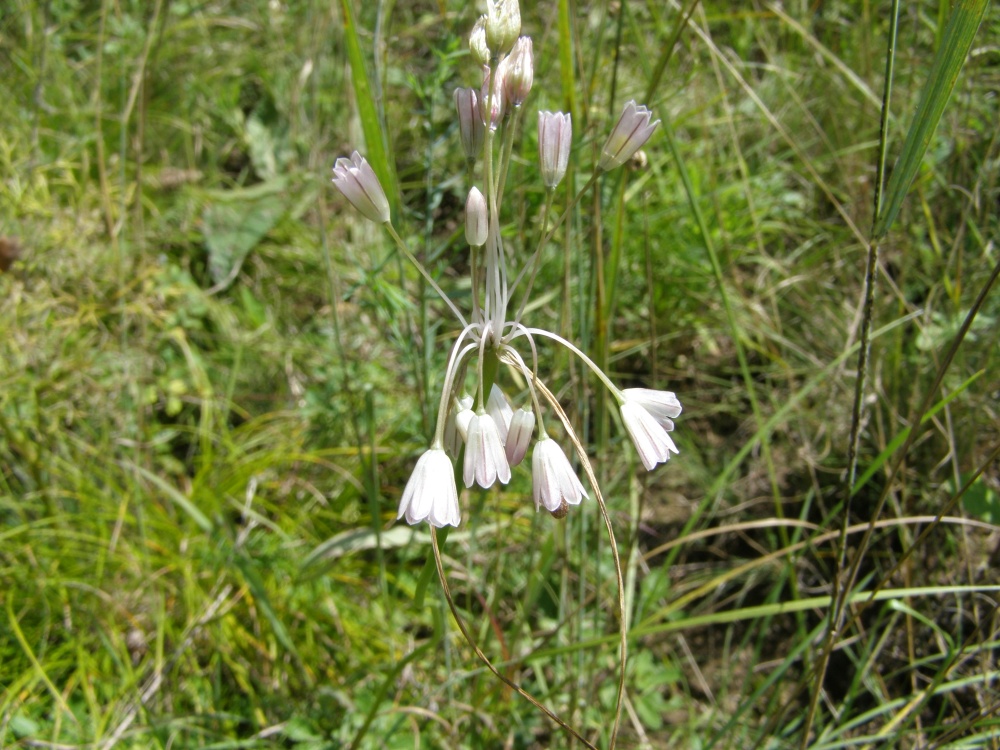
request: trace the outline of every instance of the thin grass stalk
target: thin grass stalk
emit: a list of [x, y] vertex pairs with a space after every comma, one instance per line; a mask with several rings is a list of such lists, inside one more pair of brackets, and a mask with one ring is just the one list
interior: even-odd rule
[[[762, 429], [765, 423], [758, 399], [742, 339], [742, 331], [739, 325], [726, 288], [725, 280], [713, 240], [702, 212], [683, 158], [680, 153], [668, 118], [663, 121], [663, 132], [681, 178], [691, 211], [701, 234], [722, 301], [734, 346], [736, 350], [741, 373], [758, 431]], [[767, 464], [772, 485], [776, 487], [776, 478], [772, 455], [767, 441], [762, 439], [760, 445]]]
[[620, 667], [616, 701], [615, 716], [609, 741], [608, 750], [614, 750], [620, 723], [625, 691], [625, 681], [627, 662], [627, 621], [625, 603], [625, 587], [622, 567], [614, 531], [600, 485], [583, 443], [577, 438], [571, 421], [559, 402], [545, 384], [533, 376], [533, 382], [557, 415], [571, 441], [595, 495], [608, 536], [615, 569], [617, 590], [619, 627], [619, 651]]
[[431, 539], [435, 564], [444, 595], [455, 621], [466, 641], [490, 672], [498, 679], [527, 700], [553, 721], [592, 750], [597, 750], [597, 747], [584, 738], [577, 730], [515, 682], [500, 672], [492, 662], [480, 648], [465, 622], [454, 601], [444, 568], [438, 538], [438, 529], [431, 526]]
[[[660, 86], [667, 67], [672, 57], [683, 30], [688, 23], [695, 9], [699, 4], [700, 0], [690, 0], [689, 4], [678, 17], [671, 34], [669, 41], [663, 47], [646, 90], [645, 101], [652, 102], [656, 93]], [[647, 0], [647, 6], [658, 4], [661, 0]]]

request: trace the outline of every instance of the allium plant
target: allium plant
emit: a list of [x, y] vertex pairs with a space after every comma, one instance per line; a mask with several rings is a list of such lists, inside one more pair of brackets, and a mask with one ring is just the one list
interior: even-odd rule
[[[565, 451], [548, 432], [543, 403], [557, 416], [589, 481], [611, 539], [619, 586], [619, 607], [623, 609], [621, 571], [610, 521], [584, 446], [540, 373], [538, 343], [543, 338], [563, 347], [582, 361], [617, 400], [623, 425], [647, 471], [679, 452], [669, 434], [682, 407], [672, 392], [647, 389], [619, 389], [602, 369], [577, 346], [556, 333], [524, 324], [522, 318], [546, 245], [567, 216], [549, 217], [554, 196], [566, 173], [572, 149], [572, 123], [569, 113], [538, 112], [539, 177], [546, 194], [539, 223], [543, 234], [532, 252], [513, 252], [503, 233], [503, 202], [513, 143], [533, 81], [533, 51], [530, 38], [520, 35], [520, 13], [516, 0], [489, 0], [489, 12], [477, 21], [469, 40], [473, 59], [481, 68], [482, 86], [454, 91], [458, 128], [471, 182], [481, 162], [480, 183], [468, 185], [465, 236], [470, 252], [471, 309], [463, 314], [406, 246], [391, 223], [387, 201], [372, 168], [357, 154], [336, 160], [334, 184], [365, 217], [384, 225], [398, 246], [451, 309], [459, 325], [444, 374], [434, 435], [429, 447], [417, 463], [400, 501], [399, 516], [412, 524], [426, 521], [433, 527], [458, 526], [460, 518], [452, 460], [462, 460], [460, 475], [466, 487], [477, 485], [485, 489], [510, 481], [512, 468], [523, 461], [535, 436], [531, 465], [534, 505], [560, 519], [589, 496]], [[629, 101], [609, 136], [590, 180], [569, 205], [567, 213], [602, 174], [619, 167], [644, 145], [658, 125], [647, 108]], [[528, 385], [524, 403], [513, 405], [498, 383], [500, 365], [506, 366]], [[517, 686], [512, 686], [589, 746], [589, 742]], [[624, 620], [621, 616], [622, 630], [618, 714], [621, 706], [625, 653]], [[433, 535], [442, 584], [448, 589]], [[616, 713], [611, 745], [619, 726]], [[455, 611], [466, 637], [475, 645]], [[493, 669], [478, 647], [475, 651]]]

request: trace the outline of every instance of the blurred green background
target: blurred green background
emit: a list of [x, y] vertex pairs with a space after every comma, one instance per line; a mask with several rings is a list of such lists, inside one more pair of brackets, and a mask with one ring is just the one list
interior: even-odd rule
[[[467, 310], [469, 291], [463, 210], [467, 185], [451, 90], [481, 82], [465, 42], [479, 11], [469, 2], [6, 0], [0, 9], [0, 261], [11, 261], [0, 283], [0, 747], [111, 748], [528, 748], [580, 746], [482, 668], [454, 625], [436, 580], [425, 576], [430, 536], [394, 520], [399, 495], [432, 430], [453, 323], [381, 231], [358, 216], [328, 182], [334, 160], [366, 145], [362, 104], [373, 110], [398, 186], [397, 228], [445, 289]], [[685, 408], [674, 434], [681, 455], [647, 475], [591, 379], [560, 352], [543, 346], [542, 373], [589, 444], [622, 554], [631, 651], [620, 747], [998, 747], [1000, 500], [997, 292], [985, 296], [953, 359], [946, 355], [998, 262], [1000, 198], [1000, 11], [990, 6], [897, 220], [881, 246], [858, 470], [864, 480], [847, 509], [843, 491], [876, 170], [891, 2], [667, 3], [662, 0], [555, 0], [522, 4], [522, 32], [534, 37], [535, 83], [516, 142], [506, 204], [515, 269], [535, 238], [544, 191], [537, 176], [536, 109], [573, 112], [573, 165], [557, 206], [583, 185], [624, 101], [635, 97], [670, 125], [652, 136], [642, 161], [608, 176], [577, 206], [549, 249], [525, 322], [564, 333], [607, 365], [619, 384], [675, 390]], [[529, 471], [518, 468], [506, 489], [462, 495], [463, 523], [443, 548], [455, 601], [491, 659], [599, 746], [607, 746], [615, 702], [618, 616], [613, 563], [596, 505], [586, 502], [562, 522], [534, 511]], [[902, 6], [886, 140], [890, 174], [953, 11], [947, 0]], [[858, 592], [882, 589], [834, 638], [823, 638], [846, 523], [848, 560], [859, 560]], [[859, 542], [879, 509], [871, 544]], [[915, 427], [908, 454], [893, 453]]]

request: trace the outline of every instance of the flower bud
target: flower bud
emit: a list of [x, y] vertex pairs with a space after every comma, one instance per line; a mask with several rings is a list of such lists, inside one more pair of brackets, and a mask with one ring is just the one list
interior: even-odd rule
[[478, 95], [475, 89], [469, 88], [457, 88], [454, 92], [454, 98], [459, 121], [459, 127], [461, 143], [467, 159], [474, 160], [482, 153], [485, 131]]
[[474, 186], [469, 192], [466, 204], [466, 238], [470, 246], [479, 247], [485, 244], [488, 232], [488, 216], [486, 199], [478, 188]]
[[459, 417], [467, 411], [470, 419], [473, 413], [471, 409], [474, 399], [470, 396], [464, 395], [460, 398], [454, 398], [453, 403], [446, 420], [444, 435], [444, 446], [449, 454], [456, 457], [465, 439], [464, 429], [467, 429], [468, 420], [463, 418], [465, 422], [463, 427], [459, 426]]
[[[497, 65], [497, 69], [492, 75], [489, 66], [484, 67], [484, 81], [480, 93], [480, 106], [484, 125], [495, 131], [504, 115], [504, 96], [503, 78], [505, 73], [506, 59]], [[491, 81], [492, 83], [492, 96], [491, 93]]]
[[490, 61], [490, 50], [487, 43], [486, 30], [487, 17], [483, 14], [477, 21], [474, 26], [470, 35], [469, 45], [471, 54], [476, 63], [482, 66], [488, 65]]
[[356, 150], [349, 159], [345, 157], [338, 158], [333, 168], [334, 176], [332, 182], [342, 193], [366, 218], [379, 223], [387, 223], [390, 219], [390, 207], [377, 177], [368, 163]]
[[632, 99], [626, 105], [614, 129], [605, 144], [598, 166], [603, 171], [609, 171], [619, 166], [629, 159], [648, 139], [660, 122], [658, 119], [650, 124], [651, 112], [643, 105], [637, 105]]
[[510, 466], [516, 466], [522, 461], [526, 454], [535, 425], [535, 415], [530, 409], [519, 408], [512, 416], [505, 445], [505, 452]]
[[506, 61], [507, 66], [503, 80], [507, 100], [516, 107], [520, 106], [527, 97], [531, 89], [533, 81], [533, 69], [532, 42], [530, 37], [523, 36], [518, 39]]
[[538, 118], [538, 143], [541, 175], [545, 186], [550, 189], [556, 187], [563, 178], [567, 169], [571, 140], [572, 127], [570, 114], [541, 111]]
[[521, 20], [518, 0], [487, 0], [486, 33], [486, 39], [489, 49], [496, 55], [505, 54], [509, 52], [520, 35]]

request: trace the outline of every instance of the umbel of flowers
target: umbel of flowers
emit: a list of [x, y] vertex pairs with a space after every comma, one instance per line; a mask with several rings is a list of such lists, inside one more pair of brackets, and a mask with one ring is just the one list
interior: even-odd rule
[[[454, 93], [460, 141], [472, 176], [481, 160], [481, 184], [470, 186], [466, 203], [466, 239], [469, 245], [472, 298], [468, 317], [456, 307], [412, 253], [391, 224], [389, 204], [373, 169], [357, 152], [335, 161], [333, 183], [365, 218], [384, 225], [401, 250], [448, 305], [460, 326], [445, 369], [434, 437], [429, 448], [419, 459], [401, 497], [398, 516], [413, 524], [425, 521], [437, 527], [460, 524], [460, 509], [452, 462], [465, 449], [461, 475], [466, 486], [488, 487], [510, 481], [512, 467], [522, 462], [533, 440], [531, 467], [535, 505], [561, 517], [588, 495], [560, 444], [547, 433], [539, 390], [543, 380], [539, 372], [536, 339], [547, 338], [566, 348], [590, 368], [618, 402], [623, 425], [648, 471], [678, 452], [670, 434], [683, 407], [673, 392], [641, 388], [619, 389], [578, 346], [552, 332], [520, 322], [550, 229], [511, 281], [511, 254], [502, 236], [502, 202], [514, 135], [533, 82], [533, 54], [531, 38], [520, 35], [520, 14], [517, 0], [488, 0], [488, 13], [477, 21], [470, 36], [471, 57], [482, 69], [482, 85], [478, 88], [459, 88]], [[568, 113], [541, 111], [537, 116], [539, 169], [546, 196], [540, 226], [546, 227], [555, 192], [565, 175], [572, 148], [572, 121]], [[594, 176], [620, 167], [643, 146], [658, 125], [647, 108], [629, 100], [604, 145]], [[520, 371], [528, 387], [528, 401], [515, 410], [494, 379], [500, 363]], [[465, 393], [466, 374], [475, 372], [474, 392]], [[515, 313], [511, 314], [515, 291], [524, 282]], [[530, 354], [530, 367], [521, 351], [525, 343]]]

